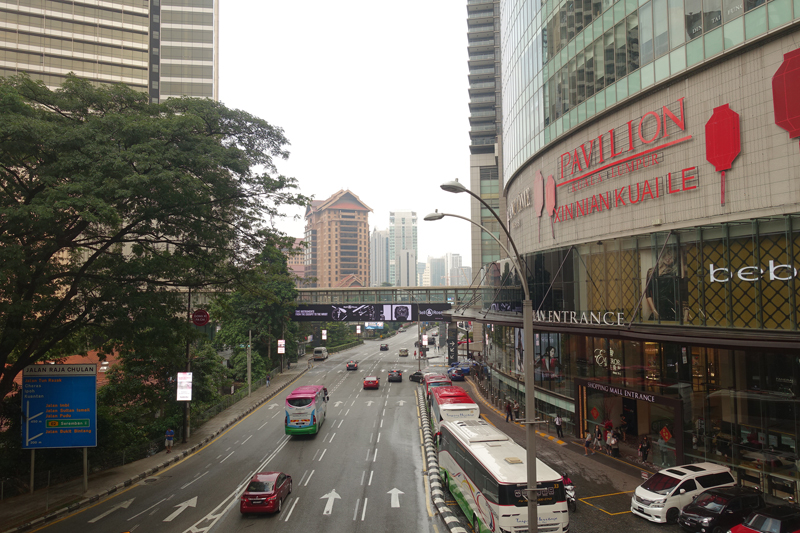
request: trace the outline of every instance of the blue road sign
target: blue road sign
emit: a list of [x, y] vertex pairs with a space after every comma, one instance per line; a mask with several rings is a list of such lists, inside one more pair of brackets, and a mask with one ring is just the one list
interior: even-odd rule
[[55, 365], [45, 364], [29, 366], [23, 369], [22, 410], [22, 443], [24, 449], [85, 447], [93, 447], [97, 446], [96, 423], [96, 380], [97, 364], [65, 365]]

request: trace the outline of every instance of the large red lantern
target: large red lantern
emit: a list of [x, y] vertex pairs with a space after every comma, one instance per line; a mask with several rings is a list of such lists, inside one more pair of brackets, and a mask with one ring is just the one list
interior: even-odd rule
[[790, 138], [800, 137], [800, 49], [784, 54], [784, 61], [778, 69], [772, 79], [774, 112], [776, 124], [789, 132]]
[[706, 157], [707, 161], [715, 166], [716, 171], [721, 172], [721, 205], [725, 205], [725, 171], [730, 169], [734, 160], [741, 151], [739, 115], [729, 108], [729, 103], [714, 109], [712, 116], [705, 125]]

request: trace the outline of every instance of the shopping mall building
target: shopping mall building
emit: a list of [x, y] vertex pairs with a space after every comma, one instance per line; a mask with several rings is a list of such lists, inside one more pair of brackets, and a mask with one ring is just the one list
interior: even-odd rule
[[630, 443], [647, 434], [653, 441], [652, 460], [660, 466], [710, 460], [732, 466], [739, 477], [780, 496], [798, 493], [798, 439], [800, 435], [800, 316], [800, 23], [800, 0], [591, 0], [545, 1], [501, 0], [499, 6], [502, 72], [502, 148], [498, 154], [504, 178], [505, 223], [524, 261], [534, 308], [535, 346], [521, 346], [521, 314], [486, 309], [463, 312], [482, 324], [493, 393], [502, 398], [524, 398], [522, 357], [535, 364], [537, 408], [545, 418], [560, 413], [576, 436], [605, 422], [626, 427]]

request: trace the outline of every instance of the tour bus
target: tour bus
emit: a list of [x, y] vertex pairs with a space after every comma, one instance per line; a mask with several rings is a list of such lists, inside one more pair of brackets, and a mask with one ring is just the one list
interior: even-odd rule
[[443, 374], [437, 374], [431, 373], [424, 376], [423, 382], [425, 386], [426, 396], [427, 400], [430, 401], [430, 397], [431, 389], [436, 387], [445, 386], [452, 386], [452, 382], [449, 377]]
[[438, 434], [442, 420], [443, 421], [476, 420], [480, 418], [480, 408], [462, 388], [454, 386], [442, 386], [431, 389], [431, 399], [430, 404], [431, 418], [434, 428], [434, 432]]
[[317, 385], [312, 386], [302, 386], [297, 388], [288, 395], [285, 405], [286, 416], [285, 421], [285, 434], [289, 435], [306, 434], [316, 434], [324, 423], [328, 398], [327, 388]]
[[[441, 425], [441, 439], [439, 451], [439, 464], [443, 479], [476, 532], [502, 531], [515, 532], [528, 531], [528, 502], [526, 497], [527, 479], [527, 451], [498, 429], [482, 420], [466, 420], [455, 422], [444, 421]], [[561, 475], [538, 459], [536, 466], [538, 498], [538, 531], [562, 533], [569, 531], [569, 517], [564, 486]]]

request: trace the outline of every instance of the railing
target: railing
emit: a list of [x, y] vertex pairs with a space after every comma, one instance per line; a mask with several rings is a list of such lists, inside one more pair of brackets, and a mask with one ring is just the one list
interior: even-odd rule
[[471, 139], [471, 145], [475, 146], [484, 145], [490, 145], [495, 144], [495, 137], [479, 137]]
[[483, 131], [495, 131], [497, 127], [493, 124], [490, 125], [477, 125], [472, 127], [470, 131], [476, 131], [474, 132]]
[[482, 39], [484, 40], [474, 41], [468, 41], [468, 47], [473, 46], [491, 46], [495, 44], [494, 39]]
[[493, 9], [492, 11], [478, 11], [470, 12], [469, 11], [468, 18], [480, 18], [493, 17], [494, 15]]
[[468, 58], [469, 61], [471, 61], [494, 59], [494, 53], [489, 53], [485, 54], [480, 54], [470, 55]]
[[470, 117], [479, 117], [492, 116], [496, 116], [496, 112], [493, 110], [489, 110], [491, 111], [480, 111], [474, 112], [470, 114]]
[[494, 67], [488, 67], [486, 68], [474, 69], [469, 71], [469, 75], [491, 74], [495, 73]]
[[483, 25], [468, 27], [468, 33], [492, 32], [494, 31], [494, 26], [493, 24], [491, 25]]
[[471, 98], [470, 99], [470, 103], [476, 103], [495, 102], [495, 96], [493, 95], [477, 95]]
[[495, 87], [495, 83], [496, 82], [492, 81], [490, 82], [474, 83], [469, 85], [469, 88], [472, 89], [487, 88], [491, 88]]

